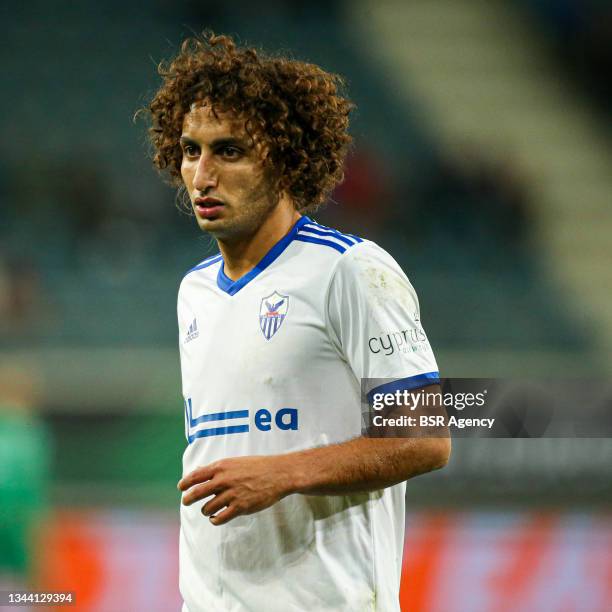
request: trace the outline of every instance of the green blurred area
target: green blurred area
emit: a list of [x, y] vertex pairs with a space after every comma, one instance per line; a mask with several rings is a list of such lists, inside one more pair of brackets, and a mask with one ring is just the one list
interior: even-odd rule
[[47, 505], [51, 449], [51, 439], [45, 423], [33, 415], [2, 405], [0, 409], [0, 574], [24, 574], [28, 569], [28, 545], [31, 535], [31, 531], [38, 517]]
[[54, 415], [47, 418], [57, 445], [55, 450], [53, 472], [55, 502], [76, 505], [129, 503], [165, 505], [175, 504], [178, 498], [176, 484], [181, 474], [181, 458], [185, 443], [183, 418], [181, 414], [148, 414], [107, 415], [103, 412], [89, 415]]

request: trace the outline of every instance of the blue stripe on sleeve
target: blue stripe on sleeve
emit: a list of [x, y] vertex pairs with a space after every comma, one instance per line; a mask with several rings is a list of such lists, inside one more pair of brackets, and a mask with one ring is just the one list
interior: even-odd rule
[[326, 240], [300, 234], [298, 234], [295, 238], [296, 241], [301, 241], [303, 242], [317, 244], [330, 247], [336, 250], [341, 253], [345, 253], [346, 248], [336, 243]]
[[323, 230], [327, 230], [355, 240], [358, 243], [363, 242], [362, 238], [353, 234], [340, 232], [339, 230], [325, 226], [319, 223], [313, 221], [311, 225], [315, 225]]
[[316, 227], [307, 224], [302, 228], [301, 232], [309, 232], [325, 237], [333, 237], [341, 241], [350, 246], [352, 246], [357, 243], [355, 240], [340, 233], [334, 230], [329, 229], [329, 230]]
[[412, 390], [426, 386], [440, 383], [440, 378], [438, 370], [433, 372], [425, 373], [389, 382], [373, 389], [367, 394], [368, 402], [372, 402], [373, 395], [379, 393], [394, 393], [397, 391]]

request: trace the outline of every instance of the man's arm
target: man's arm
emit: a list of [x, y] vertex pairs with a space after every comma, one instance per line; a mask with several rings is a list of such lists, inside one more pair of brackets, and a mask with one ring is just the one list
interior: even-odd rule
[[450, 438], [388, 438], [378, 439], [361, 437], [343, 443], [297, 452], [294, 457], [287, 455], [282, 456], [291, 460], [292, 492], [313, 495], [341, 495], [349, 493], [378, 490], [443, 467], [447, 462], [450, 455]]
[[448, 436], [436, 437], [390, 438], [372, 438], [360, 437], [341, 443], [279, 455], [227, 458], [197, 469], [184, 477], [178, 484], [179, 490], [184, 491], [183, 503], [189, 505], [197, 501], [213, 496], [204, 506], [202, 511], [214, 525], [221, 525], [238, 516], [263, 510], [288, 495], [296, 493], [312, 495], [340, 495], [381, 489], [445, 466], [450, 455], [451, 444]]

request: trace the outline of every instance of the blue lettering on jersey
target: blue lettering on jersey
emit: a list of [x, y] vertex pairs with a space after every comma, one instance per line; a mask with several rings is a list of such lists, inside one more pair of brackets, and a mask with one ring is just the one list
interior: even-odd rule
[[[207, 413], [195, 418], [192, 415], [192, 399], [188, 398], [184, 400], [186, 424], [186, 432], [188, 443], [191, 444], [195, 439], [200, 438], [232, 434], [246, 433], [250, 431], [249, 417], [250, 413], [248, 409]], [[270, 431], [274, 428], [282, 431], [298, 430], [298, 410], [294, 408], [283, 408], [273, 413], [263, 407], [252, 414], [255, 428], [260, 431]], [[201, 428], [197, 427], [204, 423], [212, 425]]]
[[271, 413], [265, 409], [261, 409], [256, 412], [255, 417], [255, 424], [258, 429], [262, 431], [269, 431], [271, 428]]
[[[276, 427], [282, 430], [298, 430], [298, 411], [294, 408], [284, 408], [276, 412], [274, 420]], [[262, 431], [270, 431], [271, 427], [272, 414], [267, 409], [259, 409], [255, 415], [255, 424], [258, 429]]]
[[278, 428], [282, 430], [298, 430], [298, 414], [297, 409], [291, 408], [283, 408], [277, 412], [275, 418], [275, 422]]

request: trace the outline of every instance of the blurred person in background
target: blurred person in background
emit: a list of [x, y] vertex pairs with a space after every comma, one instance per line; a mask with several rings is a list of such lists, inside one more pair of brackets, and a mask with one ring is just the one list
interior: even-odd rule
[[325, 210], [327, 221], [330, 225], [341, 225], [350, 233], [362, 231], [367, 226], [370, 239], [383, 238], [384, 228], [392, 208], [392, 203], [398, 201], [394, 191], [394, 181], [392, 175], [381, 161], [382, 156], [363, 147], [355, 150], [346, 159], [344, 180], [334, 189], [333, 199]]
[[39, 271], [33, 261], [26, 257], [7, 257], [0, 253], [0, 337], [6, 340], [18, 338], [22, 340], [34, 335], [35, 331], [46, 325], [49, 321], [49, 305], [45, 303]]
[[[237, 47], [230, 37], [209, 35], [185, 41], [175, 59], [160, 66], [163, 83], [149, 106], [155, 165], [186, 193], [200, 228], [216, 239], [220, 252], [189, 270], [179, 289], [178, 310], [187, 446], [183, 458], [180, 552], [180, 585], [185, 611], [234, 610], [398, 610], [405, 516], [405, 480], [446, 465], [450, 450], [449, 438], [377, 439], [362, 436], [361, 378], [386, 378], [395, 390], [438, 389], [438, 367], [421, 324], [417, 297], [407, 278], [392, 257], [374, 243], [318, 224], [305, 215], [321, 205], [341, 180], [350, 138], [347, 132], [352, 103], [340, 93], [342, 80], [317, 66]], [[404, 340], [392, 352], [379, 347], [395, 333]]]
[[46, 507], [47, 488], [50, 464], [49, 432], [36, 413], [39, 394], [35, 372], [26, 368], [19, 368], [13, 365], [0, 364], [0, 589], [25, 589], [32, 574], [35, 530]]

